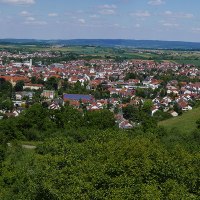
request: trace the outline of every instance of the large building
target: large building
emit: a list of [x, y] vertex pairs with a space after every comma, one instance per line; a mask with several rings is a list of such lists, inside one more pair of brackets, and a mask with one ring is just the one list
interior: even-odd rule
[[65, 102], [70, 101], [68, 102], [73, 101], [82, 101], [84, 103], [92, 103], [94, 101], [94, 97], [91, 95], [76, 94], [65, 94], [64, 93], [63, 98]]

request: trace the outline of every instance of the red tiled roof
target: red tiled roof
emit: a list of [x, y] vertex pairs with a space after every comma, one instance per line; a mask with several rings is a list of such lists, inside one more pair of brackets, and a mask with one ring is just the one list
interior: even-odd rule
[[21, 81], [28, 82], [31, 80], [26, 77], [16, 76], [0, 76], [0, 78], [2, 78], [6, 80], [6, 81], [13, 82]]

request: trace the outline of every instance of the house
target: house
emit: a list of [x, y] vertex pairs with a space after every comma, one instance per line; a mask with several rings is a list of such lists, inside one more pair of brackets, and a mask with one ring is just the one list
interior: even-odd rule
[[28, 91], [25, 91], [21, 92], [16, 92], [15, 94], [16, 100], [21, 100], [25, 97], [30, 98], [28, 99], [32, 99], [35, 93], [36, 92]]
[[159, 107], [157, 106], [153, 106], [153, 108], [151, 110], [151, 116], [155, 115], [153, 114], [156, 113], [159, 109]]
[[178, 113], [172, 110], [173, 111], [168, 112], [174, 117], [177, 117], [178, 115]]
[[183, 110], [181, 111], [185, 111], [192, 110], [192, 107], [188, 105], [189, 104], [185, 101], [181, 100], [178, 102], [178, 106]]
[[15, 96], [16, 100], [22, 100], [22, 98], [23, 98], [21, 93], [15, 93]]
[[54, 102], [50, 104], [48, 108], [52, 110], [59, 110], [60, 108], [59, 104], [58, 104], [55, 102]]
[[96, 110], [100, 110], [101, 109], [97, 104], [93, 104], [89, 106], [87, 106], [87, 110], [93, 111]]
[[177, 89], [168, 89], [167, 92], [167, 94], [171, 94], [178, 95], [179, 94], [179, 90]]
[[36, 84], [28, 83], [24, 85], [23, 88], [24, 89], [38, 90], [43, 88], [44, 86], [41, 84]]
[[12, 112], [15, 117], [19, 116], [20, 113], [16, 110], [15, 110]]
[[70, 83], [76, 83], [78, 80], [79, 79], [75, 76], [71, 77], [68, 79], [69, 84]]
[[151, 82], [152, 78], [151, 77], [147, 77], [143, 80], [142, 84], [143, 82], [143, 86], [144, 85], [148, 86]]
[[25, 102], [20, 100], [16, 100], [18, 101], [13, 101], [14, 108], [15, 107], [22, 107], [20, 106], [25, 105]]
[[62, 106], [64, 106], [64, 102], [62, 98], [58, 97], [60, 98], [54, 98], [53, 102], [57, 104], [61, 107]]
[[115, 115], [115, 121], [116, 123], [120, 123], [126, 119], [124, 118], [122, 113], [119, 113]]
[[166, 97], [163, 98], [160, 103], [162, 104], [160, 105], [167, 107], [172, 103], [172, 99], [171, 98], [166, 96]]
[[160, 99], [158, 98], [156, 98], [152, 100], [153, 104], [160, 104]]
[[149, 85], [149, 87], [153, 89], [153, 90], [157, 89], [160, 85], [160, 83], [163, 81], [160, 80], [152, 79]]
[[129, 79], [128, 82], [130, 84], [134, 84], [135, 85], [140, 83], [140, 80], [138, 79]]
[[92, 89], [96, 89], [98, 85], [102, 84], [101, 83], [101, 80], [91, 80], [89, 83], [89, 84], [91, 88]]
[[115, 95], [119, 95], [119, 90], [115, 88], [109, 88], [108, 90], [110, 93], [110, 95], [117, 94]]
[[55, 95], [55, 91], [51, 90], [43, 90], [42, 94], [41, 95], [41, 96], [46, 98], [49, 99], [54, 99]]
[[119, 123], [119, 128], [124, 129], [129, 129], [133, 128], [133, 125], [130, 124], [128, 120], [125, 120]]
[[24, 81], [26, 83], [30, 81], [27, 77], [21, 76], [0, 76], [0, 78], [6, 79], [5, 80], [10, 82], [12, 85], [13, 86], [15, 86], [18, 81]]

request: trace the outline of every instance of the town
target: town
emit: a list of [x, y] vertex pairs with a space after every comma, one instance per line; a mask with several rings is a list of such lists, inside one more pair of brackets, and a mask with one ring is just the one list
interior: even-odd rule
[[59, 1], [21, 0], [0, 0], [0, 161], [0, 200], [139, 200], [200, 200], [200, 61], [200, 23], [200, 1], [156, 0], [72, 0]]
[[112, 59], [89, 59], [91, 60], [78, 59], [56, 63], [45, 64], [37, 60], [41, 58], [50, 59], [59, 57], [59, 53], [53, 52], [12, 53], [4, 50], [0, 52], [0, 70], [1, 90], [4, 82], [11, 83], [12, 91], [7, 95], [1, 92], [0, 96], [1, 98], [0, 108], [1, 118], [5, 117], [15, 117], [36, 102], [40, 102], [50, 109], [59, 109], [66, 104], [70, 105], [81, 111], [85, 110], [90, 111], [95, 111], [103, 109], [108, 109], [115, 114], [115, 118], [119, 128], [128, 129], [137, 126], [140, 122], [137, 117], [133, 117], [134, 108], [144, 107], [148, 103], [149, 114], [159, 120], [163, 120], [172, 117], [176, 117], [198, 105], [200, 98], [200, 84], [199, 80], [200, 72], [199, 68], [192, 64], [179, 64], [168, 61], [157, 62], [152, 60], [128, 59], [120, 61]]

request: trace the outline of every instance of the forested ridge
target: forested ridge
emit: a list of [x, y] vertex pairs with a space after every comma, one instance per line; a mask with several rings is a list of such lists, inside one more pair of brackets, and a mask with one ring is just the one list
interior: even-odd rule
[[[5, 200], [12, 200], [21, 199], [25, 200], [60, 199], [87, 199], [92, 200], [117, 199], [167, 199], [184, 199], [199, 199], [200, 193], [200, 147], [200, 131], [198, 123], [196, 129], [189, 134], [183, 134], [175, 129], [169, 130], [162, 127], [158, 127], [155, 121], [150, 118], [144, 116], [144, 121], [140, 126], [130, 130], [121, 130], [116, 127], [113, 113], [107, 110], [96, 111], [92, 112], [81, 112], [69, 106], [62, 107], [60, 110], [50, 110], [39, 104], [35, 104], [25, 111], [19, 117], [0, 120], [0, 199]], [[37, 148], [33, 150], [23, 148], [20, 141], [30, 141], [36, 144]], [[6, 145], [9, 142], [11, 146]]]

